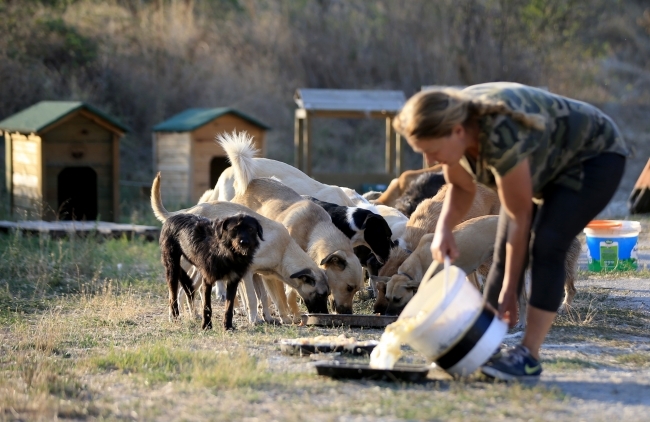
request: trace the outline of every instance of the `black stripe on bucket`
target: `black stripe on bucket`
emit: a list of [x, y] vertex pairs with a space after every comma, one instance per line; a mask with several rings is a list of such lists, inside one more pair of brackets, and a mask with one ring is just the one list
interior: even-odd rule
[[437, 365], [446, 370], [454, 366], [466, 356], [475, 346], [485, 333], [494, 319], [495, 315], [493, 312], [484, 307], [481, 313], [470, 329], [466, 333], [452, 348], [441, 356], [436, 361]]

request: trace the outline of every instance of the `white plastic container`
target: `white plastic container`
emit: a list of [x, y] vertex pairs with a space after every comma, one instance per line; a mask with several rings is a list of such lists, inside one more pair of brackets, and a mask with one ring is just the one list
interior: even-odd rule
[[466, 274], [458, 267], [450, 266], [429, 280], [423, 279], [417, 293], [406, 306], [398, 319], [414, 317], [423, 311], [426, 315], [405, 337], [404, 341], [420, 353], [432, 360], [440, 367], [454, 376], [468, 376], [487, 361], [500, 345], [507, 331], [507, 324], [486, 307], [480, 293], [466, 278]]

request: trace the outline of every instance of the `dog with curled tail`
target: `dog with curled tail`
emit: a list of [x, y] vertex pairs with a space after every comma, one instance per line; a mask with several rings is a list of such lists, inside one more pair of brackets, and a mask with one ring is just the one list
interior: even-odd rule
[[198, 269], [203, 279], [203, 314], [202, 329], [212, 329], [212, 321], [211, 292], [213, 284], [222, 279], [226, 281], [226, 304], [223, 323], [225, 330], [233, 329], [233, 307], [238, 284], [251, 265], [256, 251], [264, 239], [262, 226], [254, 217], [243, 214], [237, 214], [226, 218], [213, 220], [191, 214], [177, 214], [164, 221], [160, 237], [161, 259], [165, 269], [169, 293], [169, 306], [170, 318], [177, 318], [179, 314], [177, 293], [180, 283], [186, 294], [191, 297], [193, 293], [192, 282], [181, 265], [182, 256]]

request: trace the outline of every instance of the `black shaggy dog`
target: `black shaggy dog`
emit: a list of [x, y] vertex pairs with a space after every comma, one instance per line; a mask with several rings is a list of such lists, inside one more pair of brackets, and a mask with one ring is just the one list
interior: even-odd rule
[[263, 237], [263, 230], [258, 220], [251, 216], [239, 214], [223, 219], [212, 221], [206, 218], [190, 214], [179, 214], [169, 218], [164, 222], [160, 236], [161, 258], [165, 267], [169, 293], [170, 318], [177, 318], [179, 314], [177, 297], [179, 280], [190, 301], [193, 297], [192, 282], [180, 264], [181, 256], [185, 258], [199, 270], [203, 278], [202, 296], [203, 308], [202, 329], [212, 329], [211, 293], [213, 284], [222, 278], [226, 283], [226, 307], [224, 317], [224, 329], [232, 329], [233, 307], [238, 284], [252, 263], [254, 255]]
[[446, 182], [442, 173], [438, 172], [429, 172], [421, 175], [411, 183], [401, 196], [395, 201], [395, 208], [408, 217], [410, 217], [418, 205], [424, 200], [432, 197], [436, 195], [440, 189]]

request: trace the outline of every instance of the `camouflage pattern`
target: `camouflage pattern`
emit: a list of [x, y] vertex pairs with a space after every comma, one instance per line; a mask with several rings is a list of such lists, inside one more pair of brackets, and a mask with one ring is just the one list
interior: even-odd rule
[[592, 105], [550, 93], [541, 89], [513, 83], [488, 83], [465, 88], [463, 92], [478, 100], [485, 99], [493, 102], [504, 102], [508, 108], [530, 114], [540, 114], [546, 118], [546, 127], [543, 131], [525, 126], [509, 116], [501, 114], [491, 114], [480, 117], [479, 153], [478, 160], [462, 161], [463, 166], [476, 176], [476, 181], [495, 188], [494, 174], [502, 176], [527, 157], [529, 161], [534, 195], [540, 198], [542, 189], [550, 183], [557, 183], [578, 191], [582, 185], [583, 172], [581, 163], [602, 153], [607, 152], [628, 156], [630, 152], [616, 125], [608, 116]]

